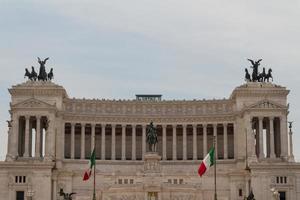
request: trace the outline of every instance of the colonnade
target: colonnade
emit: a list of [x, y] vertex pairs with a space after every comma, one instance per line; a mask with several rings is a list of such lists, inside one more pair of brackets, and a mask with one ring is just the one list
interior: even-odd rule
[[[147, 150], [146, 136], [147, 124], [124, 124], [70, 123], [65, 123], [65, 144], [64, 148], [65, 158], [76, 159], [87, 159], [96, 143], [96, 152], [99, 154], [97, 158], [104, 160], [138, 160], [143, 159], [143, 156]], [[231, 159], [234, 157], [233, 140], [233, 123], [215, 123], [213, 124], [157, 124], [156, 127], [158, 131], [159, 143], [159, 150], [163, 160], [196, 160], [200, 158], [203, 159], [212, 145], [212, 137], [216, 136], [217, 145], [216, 144], [217, 158], [222, 159]], [[230, 148], [228, 144], [228, 129], [230, 132]], [[218, 146], [222, 147], [218, 150]], [[127, 155], [129, 151], [131, 155]], [[119, 157], [115, 155], [120, 154]]]
[[[30, 158], [32, 157], [37, 158], [41, 158], [47, 156], [51, 156], [52, 149], [51, 144], [54, 144], [54, 141], [50, 140], [50, 129], [52, 130], [52, 128], [48, 128], [51, 124], [46, 116], [36, 115], [15, 115], [12, 120], [10, 129], [8, 149], [8, 155], [12, 157], [19, 157]], [[44, 141], [48, 141], [47, 143]]]
[[288, 147], [287, 122], [285, 117], [263, 116], [256, 117], [252, 117], [252, 128], [255, 138], [255, 152], [257, 157], [261, 159], [266, 158], [273, 158], [282, 157], [286, 158], [288, 155]]

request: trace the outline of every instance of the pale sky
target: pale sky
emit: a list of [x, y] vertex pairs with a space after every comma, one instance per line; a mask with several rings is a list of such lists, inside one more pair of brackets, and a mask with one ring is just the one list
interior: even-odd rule
[[10, 97], [7, 89], [16, 84], [24, 82], [24, 69], [33, 65], [38, 66], [36, 57], [51, 57], [46, 66], [48, 71], [53, 66], [55, 77], [54, 82], [65, 87], [70, 97], [87, 98], [134, 99], [136, 93], [161, 93], [164, 99], [197, 99], [228, 98], [234, 88], [244, 83], [244, 68], [251, 66], [246, 58], [263, 59], [262, 67], [273, 68], [274, 83], [284, 86], [291, 90], [288, 100], [290, 107], [289, 121], [294, 121], [294, 148], [296, 159], [300, 159], [300, 137], [298, 133], [300, 120], [300, 79], [296, 77], [300, 74], [300, 0], [283, 1], [279, 0], [225, 0], [184, 0], [106, 0], [84, 1], [75, 0], [29, 1], [0, 0], [0, 117], [0, 161], [5, 158], [7, 146], [7, 125]]

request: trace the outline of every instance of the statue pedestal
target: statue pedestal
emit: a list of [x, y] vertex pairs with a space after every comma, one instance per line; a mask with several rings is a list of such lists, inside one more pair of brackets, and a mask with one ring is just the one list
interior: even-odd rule
[[160, 173], [161, 169], [160, 164], [161, 156], [156, 152], [146, 152], [144, 156], [144, 170], [145, 174], [147, 174]]

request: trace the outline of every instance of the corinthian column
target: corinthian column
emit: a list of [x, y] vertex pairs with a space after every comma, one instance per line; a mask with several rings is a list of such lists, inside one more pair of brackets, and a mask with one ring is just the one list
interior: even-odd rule
[[23, 156], [24, 157], [29, 157], [29, 135], [30, 131], [29, 130], [30, 120], [30, 116], [25, 116], [26, 123], [25, 128], [25, 150]]
[[[92, 123], [91, 126], [91, 153], [94, 149], [95, 145], [95, 128], [96, 124]], [[95, 151], [96, 153], [96, 150]]]
[[105, 132], [106, 124], [101, 124], [101, 160], [105, 160], [105, 155], [106, 157], [105, 150], [105, 146], [106, 134]]
[[264, 150], [264, 146], [263, 133], [263, 117], [259, 117], [259, 157], [260, 159], [265, 158]]
[[71, 159], [74, 159], [75, 153], [75, 123], [71, 123]]
[[112, 154], [111, 152], [112, 157], [111, 155], [111, 160], [115, 160], [116, 158], [116, 145], [115, 147], [116, 141], [116, 133], [115, 135], [116, 131], [116, 125], [114, 124], [111, 125], [112, 129], [112, 141], [111, 150]]
[[167, 125], [162, 125], [163, 133], [162, 144], [163, 156], [163, 160], [167, 160], [166, 147], [166, 129]]
[[227, 123], [224, 123], [223, 126], [223, 131], [224, 129], [223, 133], [224, 133], [223, 135], [224, 139], [223, 137], [224, 141], [224, 159], [228, 159], [228, 142], [227, 127]]
[[142, 156], [144, 160], [144, 156], [146, 152], [146, 125], [144, 124], [142, 124]]
[[176, 138], [177, 134], [177, 130], [176, 132], [177, 125], [175, 124], [173, 124], [173, 160], [177, 160], [177, 144], [176, 146], [177, 140]]
[[197, 160], [197, 125], [195, 124], [193, 124], [193, 160]]
[[183, 160], [187, 160], [187, 126], [185, 123], [183, 126], [182, 124], [183, 130]]
[[125, 147], [126, 143], [126, 125], [124, 124], [122, 124], [122, 160], [126, 160], [126, 145]]
[[41, 118], [40, 116], [36, 116], [36, 139], [35, 144], [36, 142], [35, 147], [35, 157], [39, 158], [40, 156], [41, 158], [41, 142], [40, 144], [41, 140]]
[[203, 124], [203, 157], [204, 159], [207, 153], [207, 124]]
[[215, 144], [215, 151], [216, 153], [215, 152], [216, 158], [217, 160], [218, 158], [218, 144], [217, 129], [217, 124], [213, 124], [213, 134], [215, 138], [216, 143]]
[[81, 125], [81, 159], [85, 159], [85, 125], [83, 122]]
[[132, 160], [136, 160], [136, 126], [134, 123], [132, 126]]
[[270, 122], [269, 120], [270, 128], [270, 158], [274, 158], [276, 157], [275, 154], [275, 150], [274, 146], [275, 148], [274, 137], [274, 117], [271, 117], [269, 118]]
[[280, 131], [281, 147], [281, 157], [285, 159], [287, 159], [288, 155], [288, 142], [287, 125], [287, 117], [284, 115], [280, 117]]

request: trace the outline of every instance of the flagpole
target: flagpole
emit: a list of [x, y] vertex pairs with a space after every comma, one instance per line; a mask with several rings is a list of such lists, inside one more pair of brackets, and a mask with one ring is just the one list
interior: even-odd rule
[[96, 167], [96, 148], [95, 150], [96, 144], [96, 139], [95, 141], [96, 138], [94, 133], [94, 145], [95, 159], [94, 169], [94, 173], [93, 188], [93, 200], [96, 200], [96, 194], [95, 190], [96, 180], [96, 172], [95, 174], [96, 170], [95, 171]]
[[217, 200], [217, 192], [216, 177], [216, 157], [217, 153], [215, 148], [216, 144], [216, 137], [215, 135], [213, 141], [214, 155], [214, 200]]

